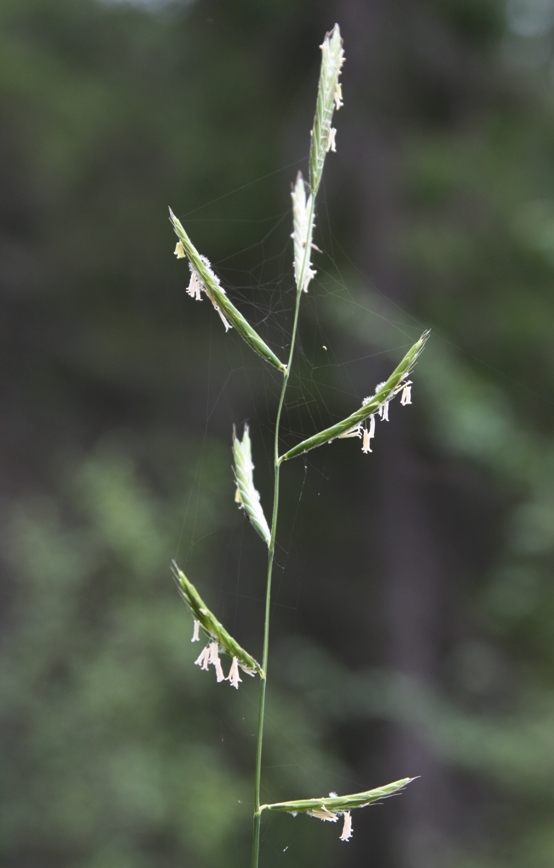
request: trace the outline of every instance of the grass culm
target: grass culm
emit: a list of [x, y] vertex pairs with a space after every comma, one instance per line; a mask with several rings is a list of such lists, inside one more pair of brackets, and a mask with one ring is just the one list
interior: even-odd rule
[[[414, 778], [405, 778], [377, 788], [358, 793], [297, 800], [261, 805], [261, 785], [265, 706], [268, 677], [272, 575], [278, 526], [280, 475], [283, 463], [337, 438], [360, 438], [363, 453], [370, 452], [377, 421], [388, 418], [389, 403], [398, 397], [401, 404], [411, 403], [411, 374], [428, 338], [428, 331], [414, 344], [391, 374], [353, 413], [326, 429], [316, 433], [282, 454], [280, 450], [280, 422], [294, 359], [301, 301], [309, 289], [315, 273], [312, 260], [316, 200], [327, 155], [336, 149], [336, 130], [332, 125], [334, 113], [342, 106], [340, 74], [344, 59], [343, 45], [339, 28], [336, 24], [321, 44], [322, 58], [314, 121], [311, 136], [308, 183], [299, 172], [292, 190], [293, 256], [296, 293], [288, 359], [281, 360], [242, 315], [224, 289], [206, 257], [199, 253], [179, 220], [170, 212], [171, 221], [177, 237], [176, 257], [188, 260], [190, 281], [187, 291], [192, 298], [200, 301], [207, 295], [227, 331], [233, 328], [258, 356], [281, 373], [282, 380], [275, 421], [273, 460], [274, 482], [271, 521], [267, 521], [258, 493], [254, 485], [250, 433], [246, 425], [241, 433], [233, 432], [233, 451], [237, 502], [268, 549], [263, 646], [260, 663], [231, 636], [204, 602], [198, 591], [180, 568], [174, 563], [174, 578], [193, 619], [193, 642], [203, 633], [207, 642], [195, 663], [205, 670], [214, 669], [217, 679], [238, 688], [243, 674], [259, 679], [259, 705], [254, 782], [252, 868], [259, 867], [262, 816], [266, 810], [308, 815], [327, 822], [342, 821], [341, 840], [348, 841], [352, 835], [352, 811], [372, 804], [402, 790]], [[228, 675], [223, 670], [221, 657], [230, 659]]]

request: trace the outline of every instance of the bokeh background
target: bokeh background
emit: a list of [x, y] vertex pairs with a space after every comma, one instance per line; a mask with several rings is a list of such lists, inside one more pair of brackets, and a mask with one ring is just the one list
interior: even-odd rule
[[263, 868], [362, 868], [551, 868], [554, 863], [554, 535], [554, 65], [554, 4], [549, 0], [202, 0], [140, 3], [88, 0], [3, 0], [0, 6], [0, 185], [2, 570], [0, 715], [2, 752], [1, 864], [7, 868], [233, 868], [248, 864], [257, 689], [250, 680], [236, 692], [195, 667], [189, 618], [170, 579], [169, 564], [174, 556], [228, 627], [255, 656], [261, 653], [265, 549], [232, 502], [231, 424], [250, 423], [258, 488], [269, 503], [271, 439], [279, 379], [204, 306], [185, 296], [187, 266], [175, 260], [166, 206], [172, 205], [240, 308], [281, 356], [285, 356], [293, 297], [289, 184], [306, 163], [323, 33], [339, 22], [345, 41], [344, 107], [336, 117], [338, 153], [329, 158], [318, 212], [316, 278], [304, 303], [299, 357], [282, 434], [288, 445], [354, 410], [427, 326], [434, 334], [415, 375], [414, 406], [391, 408], [391, 421], [378, 426], [373, 455], [362, 456], [357, 441], [341, 441], [285, 466], [274, 605], [263, 798], [269, 801], [364, 789], [409, 775], [422, 776], [400, 797], [354, 815], [354, 839], [343, 844], [334, 825], [283, 815], [264, 821]]

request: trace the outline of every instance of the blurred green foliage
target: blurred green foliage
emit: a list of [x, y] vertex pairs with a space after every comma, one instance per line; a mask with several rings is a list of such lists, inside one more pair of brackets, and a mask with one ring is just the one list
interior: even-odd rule
[[[238, 691], [214, 691], [215, 681], [191, 666], [198, 646], [189, 646], [192, 626], [168, 576], [167, 558], [180, 531], [190, 536], [193, 528], [174, 518], [183, 514], [183, 494], [187, 493], [186, 470], [180, 477], [174, 501], [158, 497], [137, 472], [137, 449], [127, 437], [113, 435], [101, 441], [84, 461], [67, 465], [57, 496], [28, 498], [14, 510], [5, 545], [18, 582], [13, 635], [4, 645], [5, 676], [2, 680], [2, 705], [6, 746], [5, 780], [10, 786], [2, 818], [2, 838], [9, 859], [12, 851], [41, 864], [102, 865], [160, 865], [178, 859], [198, 865], [218, 864], [226, 851], [226, 864], [241, 864], [247, 859], [251, 795], [242, 765], [251, 766], [251, 758], [240, 759], [253, 738], [256, 692], [253, 684]], [[217, 444], [180, 441], [188, 466], [199, 466], [198, 451], [202, 449], [202, 470], [195, 480], [202, 495], [194, 507], [194, 534], [207, 541], [196, 550], [202, 557], [202, 571], [208, 576], [213, 565], [209, 542], [224, 522], [226, 497], [221, 449]], [[318, 761], [316, 726], [308, 729], [294, 706], [280, 711], [278, 698], [272, 709], [272, 722], [295, 727], [295, 748], [307, 765]], [[293, 768], [292, 783], [303, 785], [302, 771]]]
[[256, 656], [261, 644], [263, 549], [233, 504], [230, 425], [250, 420], [258, 487], [267, 499], [271, 483], [267, 465], [276, 383], [203, 306], [184, 297], [185, 269], [172, 258], [174, 240], [165, 209], [171, 204], [271, 347], [283, 349], [290, 310], [289, 184], [306, 157], [321, 36], [338, 19], [346, 41], [345, 103], [318, 223], [318, 284], [305, 300], [298, 371], [285, 424], [288, 444], [351, 412], [426, 325], [434, 337], [417, 369], [413, 408], [395, 414], [369, 462], [347, 442], [323, 448], [287, 470], [275, 602], [264, 798], [272, 801], [370, 787], [406, 775], [423, 774], [403, 797], [355, 819], [355, 837], [346, 849], [333, 828], [302, 818], [278, 817], [266, 824], [263, 865], [365, 865], [372, 859], [387, 868], [551, 868], [554, 852], [550, 782], [554, 752], [553, 566], [554, 471], [551, 326], [554, 309], [554, 134], [551, 79], [554, 23], [548, 5], [534, 0], [450, 0], [311, 3], [200, 0], [146, 7], [89, 0], [5, 0], [0, 9], [0, 268], [3, 307], [2, 546], [2, 864], [10, 868], [142, 868], [239, 866], [248, 860], [256, 685], [248, 681], [236, 692], [195, 668], [188, 615], [171, 583], [169, 563], [175, 556], [232, 633]]

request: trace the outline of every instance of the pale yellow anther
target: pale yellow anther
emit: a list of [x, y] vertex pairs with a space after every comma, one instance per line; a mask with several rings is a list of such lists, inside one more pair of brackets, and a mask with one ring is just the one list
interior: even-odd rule
[[203, 650], [195, 662], [195, 665], [198, 665], [202, 669], [207, 671], [209, 667], [210, 661], [210, 645], [207, 645]]
[[232, 686], [238, 689], [238, 685], [243, 681], [240, 677], [239, 670], [238, 659], [234, 656], [231, 666], [229, 674], [226, 680], [228, 680]]
[[209, 662], [213, 665], [216, 670], [217, 682], [225, 680], [225, 678], [221, 664], [219, 656], [219, 650], [217, 642], [212, 642], [209, 646]]
[[327, 152], [331, 151], [336, 152], [336, 129], [332, 127], [329, 128], [326, 150]]
[[341, 835], [339, 840], [347, 841], [351, 838], [353, 833], [352, 828], [352, 822], [351, 815], [349, 811], [344, 812], [344, 823]]
[[330, 811], [323, 805], [321, 807], [308, 812], [310, 816], [319, 819], [323, 821], [332, 822], [336, 822], [338, 819], [338, 814]]
[[196, 272], [197, 271], [192, 270], [191, 274], [191, 278], [188, 286], [186, 291], [188, 295], [197, 300], [202, 300], [201, 292], [204, 287]]

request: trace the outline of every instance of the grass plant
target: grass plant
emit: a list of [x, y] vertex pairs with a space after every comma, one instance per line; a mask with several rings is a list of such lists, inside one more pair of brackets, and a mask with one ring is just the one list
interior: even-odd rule
[[[320, 797], [262, 805], [260, 799], [265, 708], [269, 651], [271, 589], [279, 510], [280, 471], [283, 463], [337, 438], [354, 437], [362, 439], [362, 452], [370, 452], [377, 420], [387, 420], [389, 403], [399, 395], [401, 404], [411, 403], [411, 374], [428, 338], [428, 331], [414, 344], [388, 378], [351, 414], [330, 427], [313, 435], [282, 454], [280, 450], [280, 422], [294, 359], [301, 301], [315, 275], [312, 258], [316, 200], [327, 154], [336, 149], [336, 131], [332, 124], [334, 112], [342, 106], [340, 74], [344, 59], [343, 44], [337, 24], [322, 43], [322, 61], [310, 149], [308, 184], [299, 172], [292, 191], [293, 256], [296, 293], [288, 359], [283, 363], [239, 311], [227, 295], [206, 257], [198, 252], [178, 218], [170, 211], [171, 221], [178, 239], [175, 254], [180, 259], [187, 259], [191, 275], [187, 293], [197, 300], [207, 296], [222, 319], [226, 332], [233, 327], [252, 350], [281, 373], [282, 381], [274, 428], [274, 483], [271, 522], [267, 521], [254, 481], [250, 434], [246, 425], [240, 437], [233, 431], [233, 450], [236, 485], [236, 500], [268, 548], [262, 659], [260, 664], [234, 640], [204, 602], [198, 591], [175, 563], [174, 574], [179, 590], [192, 615], [194, 623], [193, 641], [199, 641], [201, 631], [209, 641], [195, 662], [203, 669], [215, 668], [217, 681], [227, 681], [238, 689], [242, 673], [259, 679], [259, 704], [254, 789], [252, 868], [259, 866], [261, 820], [264, 811], [283, 811], [292, 814], [307, 814], [323, 821], [343, 820], [341, 840], [348, 841], [352, 834], [351, 810], [365, 807], [401, 791], [414, 778], [406, 778], [368, 791], [340, 796], [334, 793]], [[231, 660], [229, 672], [225, 677], [220, 658], [221, 653]]]

